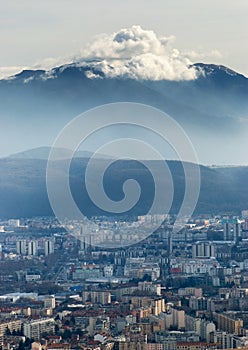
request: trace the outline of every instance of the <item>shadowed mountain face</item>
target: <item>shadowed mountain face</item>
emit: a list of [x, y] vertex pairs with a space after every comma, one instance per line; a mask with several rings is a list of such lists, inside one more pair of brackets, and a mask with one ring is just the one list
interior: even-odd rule
[[[48, 199], [46, 188], [46, 159], [24, 159], [6, 158], [0, 160], [0, 217], [3, 218], [36, 216], [53, 214]], [[201, 187], [200, 196], [196, 208], [196, 213], [214, 213], [227, 212], [238, 213], [247, 206], [248, 190], [247, 182], [248, 174], [248, 167], [222, 168], [210, 168], [201, 166]], [[154, 194], [154, 184], [152, 176], [147, 167], [136, 161], [129, 161], [121, 160], [113, 163], [107, 170], [104, 177], [104, 187], [107, 195], [113, 200], [118, 201], [123, 198], [122, 188], [124, 181], [131, 178], [137, 180], [141, 187], [141, 195], [140, 199], [133, 209], [126, 213], [130, 216], [144, 214], [148, 211], [152, 203]], [[83, 213], [88, 216], [107, 214], [95, 206], [90, 199], [85, 188], [84, 177], [85, 170], [88, 162], [88, 158], [75, 158], [72, 162], [70, 172], [70, 184], [73, 197]], [[185, 187], [185, 180], [182, 165], [179, 161], [167, 161], [173, 180], [175, 190], [171, 213], [177, 213], [182, 203]], [[147, 162], [148, 167], [152, 166], [157, 174], [163, 175], [160, 161]], [[63, 161], [56, 161], [56, 176], [63, 174]], [[99, 159], [95, 161], [96, 170], [101, 167], [105, 159]], [[166, 197], [166, 188], [163, 193]], [[191, 164], [192, 168], [196, 165]]]
[[[95, 71], [90, 67], [79, 67], [73, 64], [53, 69], [49, 72], [41, 71], [25, 71], [9, 79], [0, 81], [0, 116], [3, 127], [0, 144], [2, 154], [9, 154], [21, 149], [25, 149], [46, 144], [52, 144], [59, 131], [73, 118], [87, 109], [106, 103], [122, 101], [145, 103], [161, 109], [177, 120], [183, 127], [192, 141], [201, 162], [207, 164], [247, 164], [248, 160], [245, 150], [247, 146], [248, 118], [248, 82], [247, 78], [222, 66], [199, 64], [194, 65], [201, 73], [196, 80], [180, 81], [154, 81], [117, 78], [107, 78], [100, 72]], [[98, 75], [98, 78], [87, 78], [89, 71]]]

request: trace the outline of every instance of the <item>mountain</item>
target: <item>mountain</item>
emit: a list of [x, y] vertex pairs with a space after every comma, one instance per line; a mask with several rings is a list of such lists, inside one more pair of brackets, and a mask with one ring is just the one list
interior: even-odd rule
[[[46, 187], [46, 160], [42, 159], [12, 158], [1, 158], [0, 163], [0, 218], [44, 216], [53, 214], [48, 199]], [[248, 172], [248, 167], [222, 168], [211, 168], [200, 165], [201, 177], [201, 187], [199, 199], [196, 208], [195, 213], [230, 213], [239, 214], [241, 210], [247, 208], [248, 188], [247, 184]], [[111, 165], [107, 170], [104, 177], [104, 187], [108, 196], [114, 200], [119, 200], [123, 197], [122, 186], [124, 181], [131, 178], [137, 180], [141, 187], [141, 196], [136, 206], [127, 214], [132, 215], [144, 214], [150, 208], [154, 193], [154, 184], [149, 170], [137, 161], [119, 160]], [[71, 164], [70, 173], [70, 182], [73, 198], [86, 216], [107, 214], [94, 205], [87, 194], [84, 181], [85, 170], [88, 162], [88, 158], [74, 158]], [[168, 166], [172, 175], [175, 191], [171, 213], [177, 213], [181, 205], [185, 188], [185, 180], [182, 165], [179, 161], [167, 161]], [[161, 161], [148, 161], [147, 166], [152, 166], [160, 177], [164, 176], [161, 165]], [[59, 181], [60, 174], [64, 175], [63, 160], [55, 162], [56, 170], [56, 175]], [[106, 159], [98, 159], [95, 163], [96, 171], [100, 170]], [[196, 165], [191, 164], [192, 169]]]
[[[29, 159], [46, 160], [49, 158], [49, 154], [51, 150], [51, 147], [47, 147], [43, 146], [45, 147], [40, 147], [12, 154], [7, 158], [14, 159]], [[57, 155], [58, 159], [68, 159], [71, 153], [71, 151], [65, 148], [58, 148], [55, 150]], [[89, 151], [81, 151], [79, 150], [75, 152], [74, 157], [79, 158], [88, 158], [92, 157], [93, 153]], [[102, 154], [97, 153], [97, 158], [108, 158], [109, 160], [109, 156]]]
[[103, 104], [121, 101], [137, 102], [151, 105], [165, 111], [180, 123], [189, 136], [202, 163], [209, 164], [247, 164], [248, 160], [244, 150], [247, 145], [248, 117], [248, 79], [244, 76], [233, 71], [226, 67], [209, 64], [198, 63], [193, 66], [199, 72], [197, 79], [180, 81], [162, 80], [151, 81], [117, 77], [113, 78], [106, 77], [103, 72], [98, 70], [89, 63], [87, 67], [76, 64], [70, 64], [55, 68], [49, 71], [39, 70], [26, 70], [8, 79], [0, 80], [0, 119], [3, 126], [0, 144], [0, 150], [6, 154], [12, 153], [17, 149], [24, 149], [37, 147], [46, 144], [52, 144], [59, 131], [73, 118], [87, 109]]
[[[48, 199], [45, 180], [47, 159], [50, 147], [37, 147], [44, 144], [51, 145], [62, 128], [77, 115], [90, 108], [103, 104], [121, 101], [137, 102], [151, 105], [165, 111], [181, 124], [192, 142], [201, 163], [210, 164], [248, 164], [247, 152], [248, 142], [247, 134], [248, 130], [248, 78], [223, 66], [198, 63], [193, 66], [199, 73], [196, 79], [175, 81], [167, 80], [140, 80], [121, 77], [109, 78], [89, 64], [89, 66], [81, 66], [74, 64], [58, 67], [49, 71], [39, 70], [24, 71], [10, 78], [0, 81], [0, 112], [1, 128], [0, 149], [3, 154], [9, 154], [21, 149], [36, 148], [0, 159], [0, 218], [53, 215]], [[247, 184], [248, 174], [248, 166], [232, 167], [211, 167], [201, 166], [201, 190], [196, 209], [197, 213], [233, 212], [238, 214], [241, 210], [247, 208], [248, 188]], [[143, 191], [140, 200], [129, 215], [144, 214], [150, 206], [154, 192], [154, 185], [149, 171], [138, 162], [122, 160], [114, 163], [107, 171], [104, 177], [105, 192], [112, 198], [118, 200], [122, 198], [122, 183], [130, 177], [138, 180]], [[83, 178], [88, 160], [91, 155], [90, 151], [80, 151], [71, 163], [70, 176], [71, 190], [75, 200], [87, 216], [105, 213], [95, 207], [87, 194]], [[177, 213], [183, 198], [184, 190], [184, 175], [180, 162], [168, 160], [168, 165], [173, 177], [175, 191], [172, 212]], [[157, 173], [163, 175], [160, 161], [151, 161]], [[96, 160], [96, 173], [106, 160], [104, 155], [100, 155], [100, 159]], [[63, 174], [63, 160], [57, 162], [58, 175]], [[60, 148], [59, 153], [66, 159], [69, 151]], [[122, 135], [117, 131], [113, 136], [117, 138]]]

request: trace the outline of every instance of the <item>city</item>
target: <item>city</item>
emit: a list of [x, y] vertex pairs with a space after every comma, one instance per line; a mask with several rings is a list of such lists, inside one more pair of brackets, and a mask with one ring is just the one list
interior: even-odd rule
[[[194, 218], [178, 233], [172, 233], [172, 224], [176, 217], [165, 215], [163, 223], [157, 231], [139, 243], [123, 248], [102, 249], [98, 246], [94, 246], [89, 235], [79, 239], [68, 231], [52, 217], [44, 217], [28, 219], [11, 219], [1, 222], [1, 255], [0, 336], [2, 349], [30, 347], [34, 349], [167, 349], [224, 349], [246, 347], [248, 342], [248, 210], [243, 210], [239, 217], [218, 215], [214, 216], [202, 215]], [[135, 230], [134, 222], [127, 223], [104, 217], [95, 217], [95, 224], [119, 229], [124, 225]], [[140, 222], [155, 222], [159, 217], [149, 215], [136, 218]]]

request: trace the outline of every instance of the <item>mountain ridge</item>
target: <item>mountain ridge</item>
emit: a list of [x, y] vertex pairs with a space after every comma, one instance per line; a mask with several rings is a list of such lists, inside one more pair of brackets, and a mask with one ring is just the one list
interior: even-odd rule
[[[35, 159], [48, 160], [51, 149], [52, 151], [52, 147], [46, 146], [43, 146], [39, 147], [11, 154], [8, 156], [2, 158], [17, 159]], [[58, 159], [68, 159], [73, 151], [65, 148], [58, 148], [54, 149], [55, 151]], [[85, 151], [76, 150], [73, 156], [73, 157], [80, 158], [89, 158], [93, 156], [93, 152], [84, 150]], [[98, 153], [96, 157], [97, 158], [104, 158], [111, 159], [111, 157], [107, 155], [101, 154]]]
[[[46, 185], [46, 169], [47, 161], [43, 159], [27, 159], [1, 158], [0, 163], [0, 218], [43, 216], [53, 215], [48, 199]], [[248, 167], [222, 168], [212, 168], [200, 165], [201, 181], [200, 194], [195, 213], [202, 214], [231, 213], [237, 215], [247, 207], [248, 189], [247, 185]], [[132, 178], [139, 182], [142, 190], [140, 200], [132, 211], [127, 213], [132, 216], [144, 214], [148, 211], [153, 199], [154, 189], [153, 179], [148, 169], [138, 162], [125, 160], [121, 160], [113, 163], [104, 174], [104, 187], [107, 195], [114, 200], [120, 200], [123, 195], [122, 186], [125, 180]], [[95, 206], [91, 201], [87, 193], [84, 181], [84, 175], [88, 162], [88, 158], [74, 158], [71, 163], [70, 174], [70, 184], [73, 197], [79, 207], [87, 216], [102, 215], [110, 215]], [[166, 161], [172, 175], [175, 189], [171, 213], [177, 214], [183, 199], [185, 187], [185, 179], [181, 161]], [[64, 176], [63, 160], [55, 161], [56, 176]], [[159, 176], [163, 175], [160, 161], [145, 162], [153, 167]], [[106, 159], [96, 159], [95, 164], [96, 170], [101, 169]], [[193, 170], [194, 164], [190, 164]]]
[[[37, 148], [29, 149], [25, 150], [11, 154], [5, 157], [0, 157], [0, 159], [25, 159], [48, 160], [50, 151], [53, 149], [49, 146], [42, 146]], [[222, 168], [227, 169], [237, 168], [248, 167], [248, 164], [243, 165], [243, 164], [236, 165], [228, 164], [224, 165], [214, 164], [205, 164], [199, 163], [199, 167], [200, 166], [212, 169], [218, 169]], [[69, 155], [71, 155], [72, 150], [64, 148], [56, 148], [56, 152], [58, 152], [58, 157], [60, 160], [67, 159]], [[84, 150], [83, 151], [77, 150], [73, 156], [73, 158], [91, 158], [94, 153], [90, 151]], [[107, 159], [111, 160], [114, 158], [110, 155], [98, 153], [96, 159]], [[164, 159], [167, 161], [176, 162], [176, 159]], [[148, 161], [154, 161], [151, 159], [145, 159]], [[143, 159], [138, 159], [141, 160]], [[153, 160], [156, 161], [158, 160]]]
[[[80, 65], [80, 62], [77, 62], [60, 65], [50, 69], [24, 69], [18, 73], [4, 78], [0, 79], [0, 81], [10, 81], [21, 78], [26, 79], [32, 77], [32, 73], [38, 76], [37, 77], [45, 80], [52, 79], [52, 75], [56, 76], [57, 73], [61, 73], [66, 70], [74, 69], [78, 70], [83, 73], [90, 71], [96, 75], [89, 79], [102, 79], [100, 78], [116, 79], [116, 77], [108, 77], [100, 70], [95, 68], [90, 65], [91, 60], [88, 65]], [[189, 66], [194, 67], [198, 70], [199, 76], [195, 79], [191, 79], [188, 81], [196, 80], [202, 76], [214, 74], [218, 73], [227, 74], [231, 76], [241, 77], [245, 79], [248, 79], [246, 75], [238, 72], [224, 65], [208, 63], [197, 62]], [[153, 79], [141, 79], [133, 78], [133, 80], [148, 81]], [[119, 79], [131, 79], [130, 77], [120, 76], [119, 75]], [[158, 81], [166, 81], [166, 79], [158, 79]], [[184, 81], [183, 79], [180, 81]]]

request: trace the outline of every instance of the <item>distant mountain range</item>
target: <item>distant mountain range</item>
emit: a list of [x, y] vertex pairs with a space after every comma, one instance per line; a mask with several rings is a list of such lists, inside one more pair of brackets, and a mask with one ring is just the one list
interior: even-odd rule
[[[14, 159], [23, 159], [23, 160], [27, 159], [46, 160], [49, 158], [49, 154], [51, 150], [51, 147], [46, 146], [48, 147], [40, 147], [12, 154], [7, 158]], [[65, 148], [56, 148], [56, 154], [59, 160], [60, 159], [68, 159], [71, 153], [71, 151]], [[88, 158], [92, 157], [93, 153], [89, 151], [81, 151], [79, 150], [75, 152], [74, 157], [79, 158]], [[105, 158], [109, 159], [110, 157], [106, 155], [97, 153], [97, 158], [101, 158], [101, 159]]]
[[[46, 159], [32, 159], [27, 157], [28, 152], [16, 157], [4, 158], [0, 159], [0, 218], [42, 216], [53, 215], [48, 199], [46, 188]], [[239, 214], [242, 209], [248, 209], [248, 188], [247, 184], [248, 174], [248, 167], [231, 167], [211, 168], [200, 165], [201, 177], [201, 190], [195, 213], [228, 213]], [[131, 215], [145, 214], [150, 208], [154, 193], [154, 184], [150, 173], [147, 168], [136, 161], [118, 160], [106, 172], [104, 178], [104, 187], [108, 196], [114, 200], [120, 200], [123, 194], [122, 189], [123, 182], [127, 179], [134, 178], [140, 183], [142, 190], [140, 199], [135, 208], [126, 214]], [[70, 181], [71, 189], [74, 199], [85, 215], [107, 215], [92, 203], [85, 188], [84, 177], [85, 170], [88, 162], [88, 158], [75, 158], [72, 162], [70, 172]], [[185, 180], [182, 165], [179, 161], [168, 161], [169, 168], [173, 177], [175, 192], [171, 213], [177, 213], [182, 202], [185, 188]], [[161, 170], [161, 161], [151, 161], [146, 164], [152, 163], [154, 169], [160, 176], [164, 176]], [[63, 173], [63, 161], [56, 161], [56, 168], [59, 176]], [[107, 160], [103, 158], [96, 161], [96, 170]], [[37, 155], [41, 155], [41, 149], [37, 149]], [[33, 157], [35, 156], [35, 150], [31, 150]], [[196, 166], [192, 164], [192, 168]]]
[[247, 145], [248, 119], [248, 78], [223, 66], [198, 63], [193, 66], [200, 72], [196, 80], [174, 81], [165, 80], [159, 81], [139, 80], [127, 78], [108, 78], [89, 63], [88, 67], [71, 64], [55, 68], [49, 71], [39, 70], [26, 70], [8, 79], [0, 80], [0, 119], [3, 126], [0, 143], [2, 152], [7, 155], [20, 148], [25, 149], [37, 147], [46, 144], [52, 144], [59, 131], [75, 116], [90, 108], [111, 102], [126, 101], [149, 104], [166, 112], [178, 121], [183, 127], [191, 139], [202, 163], [207, 164], [248, 164], [248, 158], [244, 150]]

